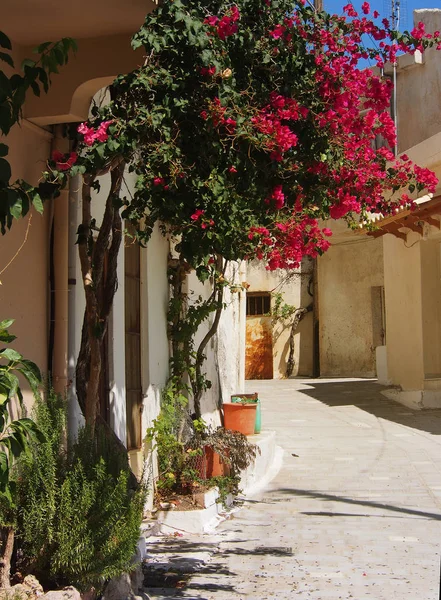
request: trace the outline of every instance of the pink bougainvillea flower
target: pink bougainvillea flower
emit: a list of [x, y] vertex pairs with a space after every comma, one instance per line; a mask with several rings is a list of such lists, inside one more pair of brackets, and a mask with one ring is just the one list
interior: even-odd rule
[[214, 16], [210, 16], [205, 19], [204, 23], [208, 24], [211, 26], [216, 26], [219, 20], [218, 17]]
[[165, 181], [164, 178], [160, 177], [155, 177], [153, 181], [153, 185], [156, 186], [164, 185]]
[[200, 217], [204, 214], [205, 211], [201, 209], [197, 209], [191, 216], [190, 218], [194, 221], [198, 221]]
[[64, 158], [65, 155], [59, 151], [58, 150], [54, 150], [51, 157], [53, 161], [57, 162], [61, 162]]
[[228, 170], [229, 172], [235, 174], [233, 173], [237, 173], [237, 169], [233, 166], [230, 166]]
[[237, 23], [240, 18], [240, 13], [238, 7], [234, 5], [227, 12], [220, 20], [217, 16], [210, 16], [205, 19], [204, 23], [216, 28], [216, 32], [220, 40], [224, 40], [238, 31], [238, 27]]
[[234, 134], [236, 129], [237, 123], [235, 119], [231, 118], [228, 118], [223, 121], [223, 122], [225, 126], [228, 133], [232, 135]]
[[270, 197], [264, 201], [268, 204], [273, 203], [275, 208], [279, 210], [283, 207], [285, 202], [284, 203], [285, 198], [282, 187], [282, 185], [278, 185], [276, 186], [275, 186], [272, 193]]
[[216, 67], [214, 66], [210, 66], [212, 67], [201, 67], [200, 71], [203, 76], [213, 76], [216, 72]]
[[362, 8], [362, 12], [366, 15], [368, 15], [370, 12], [370, 6], [368, 2], [364, 2], [361, 7]]
[[269, 34], [271, 38], [276, 39], [276, 40], [281, 38], [283, 35], [286, 29], [284, 25], [278, 24]]
[[67, 158], [65, 154], [55, 150], [52, 154], [52, 158], [56, 163], [56, 169], [60, 171], [66, 171], [70, 169], [76, 162], [78, 157], [77, 153], [71, 152]]
[[88, 146], [92, 146], [95, 141], [95, 130], [91, 127], [90, 127], [84, 122], [79, 125], [77, 129], [78, 133], [82, 134], [84, 137], [84, 143]]
[[113, 121], [111, 120], [101, 122], [96, 131], [93, 127], [89, 127], [85, 122], [80, 124], [77, 129], [78, 133], [82, 134], [84, 137], [84, 143], [88, 146], [92, 146], [96, 141], [103, 142], [107, 141], [108, 137], [107, 130], [109, 126]]

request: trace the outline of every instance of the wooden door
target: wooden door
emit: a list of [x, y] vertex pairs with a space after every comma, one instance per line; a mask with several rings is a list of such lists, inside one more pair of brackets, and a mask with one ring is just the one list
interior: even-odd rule
[[246, 344], [246, 348], [245, 379], [249, 380], [254, 379], [273, 379], [273, 354], [272, 331], [272, 325], [270, 313], [270, 294], [262, 292], [258, 293], [247, 294]]
[[140, 247], [136, 242], [126, 237], [125, 256], [125, 370], [126, 392], [127, 446], [128, 450], [139, 449], [142, 445], [142, 398], [141, 359], [141, 282], [140, 259]]

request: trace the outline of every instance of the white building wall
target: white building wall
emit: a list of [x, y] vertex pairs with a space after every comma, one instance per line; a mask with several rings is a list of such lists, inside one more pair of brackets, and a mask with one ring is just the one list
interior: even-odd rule
[[[167, 312], [168, 292], [167, 271], [168, 243], [161, 235], [158, 228], [155, 228], [147, 249], [141, 249], [141, 299], [142, 307], [141, 324], [143, 341], [142, 346], [142, 381], [144, 397], [143, 430], [145, 432], [159, 412], [160, 391], [167, 380], [169, 355], [167, 335]], [[124, 238], [118, 256], [118, 286], [108, 324], [109, 357], [110, 419], [110, 425], [123, 443], [126, 444], [125, 354], [125, 327], [124, 246]], [[69, 361], [70, 377], [73, 383], [69, 393], [71, 429], [74, 433], [83, 420], [76, 398], [75, 387], [75, 366], [81, 344], [81, 334], [85, 303], [81, 272], [77, 246], [75, 246], [76, 232], [81, 219], [82, 204], [80, 187], [76, 178], [71, 185], [71, 199], [69, 280], [75, 280], [75, 285], [70, 285], [69, 320]], [[101, 191], [93, 194], [92, 213], [99, 227], [109, 187], [110, 176], [100, 177]], [[133, 175], [126, 173], [125, 180], [129, 188], [134, 185]]]
[[[226, 288], [224, 300], [226, 307], [223, 312], [220, 321], [217, 334], [211, 338], [205, 350], [206, 360], [203, 366], [203, 371], [213, 386], [204, 393], [201, 402], [202, 416], [206, 422], [215, 426], [220, 424], [219, 408], [223, 401], [228, 401], [231, 394], [244, 391], [244, 379], [245, 300], [243, 292], [231, 292]], [[203, 284], [197, 280], [195, 273], [191, 272], [187, 277], [186, 288], [190, 302], [200, 296], [207, 300], [211, 293], [211, 285], [208, 281]], [[232, 283], [239, 285], [244, 279], [244, 265], [231, 262], [224, 277]], [[195, 350], [213, 322], [214, 314], [207, 322], [201, 325], [195, 339]]]

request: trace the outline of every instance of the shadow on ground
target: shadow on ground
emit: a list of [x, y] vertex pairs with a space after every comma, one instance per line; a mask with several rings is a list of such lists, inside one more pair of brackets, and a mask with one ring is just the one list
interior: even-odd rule
[[[235, 587], [230, 582], [238, 575], [222, 564], [222, 560], [230, 555], [288, 557], [293, 555], [293, 548], [262, 546], [262, 539], [240, 539], [228, 541], [228, 550], [219, 552], [219, 543], [192, 542], [181, 538], [177, 538], [155, 543], [149, 548], [148, 557], [143, 563], [144, 583], [144, 589], [151, 599], [164, 600], [171, 598], [185, 598], [193, 600], [206, 600], [202, 593], [207, 592], [228, 592], [233, 595], [237, 593]], [[201, 558], [201, 553], [208, 553], [217, 557], [216, 562], [210, 563]], [[204, 581], [191, 580], [196, 575]], [[247, 543], [246, 549], [237, 545]]]
[[[381, 502], [359, 499], [311, 490], [306, 490], [294, 488], [279, 488], [273, 489], [273, 493], [283, 495], [278, 499], [273, 498], [273, 502], [285, 502], [288, 495], [308, 497], [319, 500], [345, 504], [353, 506], [367, 507], [391, 512], [403, 516], [411, 516], [418, 517], [430, 520], [441, 521], [441, 514], [403, 507]], [[349, 516], [358, 517], [362, 516], [379, 518], [378, 514], [343, 513], [320, 511], [321, 512], [306, 511], [299, 514], [334, 517], [337, 516]], [[383, 515], [387, 517], [392, 515]]]
[[303, 380], [309, 388], [300, 390], [301, 393], [317, 400], [330, 407], [354, 405], [378, 418], [385, 419], [415, 429], [428, 432], [435, 435], [441, 435], [441, 409], [413, 410], [399, 403], [387, 399], [380, 391], [388, 389], [371, 380], [361, 381], [337, 381]]

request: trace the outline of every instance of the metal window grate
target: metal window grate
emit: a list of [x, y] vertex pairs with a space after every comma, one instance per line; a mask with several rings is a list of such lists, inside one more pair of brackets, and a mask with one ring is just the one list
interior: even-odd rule
[[270, 293], [253, 293], [251, 294], [247, 294], [247, 301], [246, 312], [247, 316], [260, 316], [269, 315], [270, 311]]

